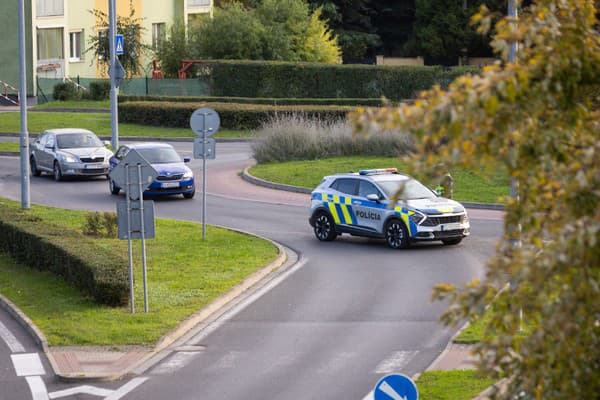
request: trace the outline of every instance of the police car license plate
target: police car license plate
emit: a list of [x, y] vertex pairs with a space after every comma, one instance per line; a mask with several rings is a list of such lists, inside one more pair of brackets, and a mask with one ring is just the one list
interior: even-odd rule
[[177, 182], [163, 182], [161, 185], [162, 188], [170, 188], [179, 187], [179, 183]]
[[456, 230], [461, 228], [461, 227], [460, 223], [447, 223], [449, 224], [444, 224], [440, 225], [440, 229], [441, 231]]

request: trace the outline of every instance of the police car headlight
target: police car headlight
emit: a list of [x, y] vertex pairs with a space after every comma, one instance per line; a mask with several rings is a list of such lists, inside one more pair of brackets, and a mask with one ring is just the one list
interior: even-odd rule
[[193, 178], [193, 173], [190, 169], [190, 171], [185, 172], [183, 176], [183, 179], [189, 179]]
[[414, 214], [411, 215], [410, 218], [416, 225], [418, 225], [424, 221], [426, 217], [425, 215], [419, 212], [415, 211]]

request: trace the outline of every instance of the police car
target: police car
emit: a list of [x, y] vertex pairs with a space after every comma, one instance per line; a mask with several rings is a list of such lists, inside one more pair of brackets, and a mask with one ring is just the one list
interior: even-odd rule
[[[395, 249], [405, 248], [416, 241], [440, 241], [447, 245], [456, 245], [471, 232], [467, 211], [460, 203], [440, 196], [410, 176], [399, 173], [396, 168], [380, 169], [362, 170], [357, 173], [338, 174], [324, 177], [316, 189], [312, 191], [309, 223], [313, 227], [315, 235], [320, 241], [332, 241], [339, 235], [345, 233], [357, 236], [384, 238], [389, 246]], [[404, 190], [400, 201], [393, 203], [391, 199], [403, 186]]]

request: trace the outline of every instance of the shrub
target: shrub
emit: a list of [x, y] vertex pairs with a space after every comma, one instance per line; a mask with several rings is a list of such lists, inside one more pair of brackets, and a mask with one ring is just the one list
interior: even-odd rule
[[272, 118], [262, 126], [257, 135], [261, 139], [253, 144], [254, 158], [260, 163], [295, 160], [306, 160], [342, 156], [361, 155], [394, 156], [404, 155], [412, 149], [412, 142], [409, 135], [391, 131], [380, 135], [374, 135], [369, 137], [361, 136], [353, 136], [351, 124], [344, 120], [321, 120], [307, 117], [301, 114], [279, 115]]
[[120, 105], [119, 112], [120, 122], [133, 123], [148, 125], [184, 128], [189, 128], [190, 117], [195, 110], [202, 107], [214, 108], [219, 114], [221, 122], [221, 128], [240, 130], [256, 129], [271, 118], [277, 115], [302, 114], [309, 118], [316, 118], [327, 121], [344, 119], [347, 113], [354, 110], [354, 107], [346, 106], [280, 106], [249, 104], [223, 103], [191, 103], [143, 102], [128, 102]]
[[108, 238], [112, 238], [116, 237], [118, 228], [117, 223], [117, 215], [112, 212], [105, 212], [101, 213], [97, 212], [91, 212], [86, 215], [86, 221], [83, 230], [84, 234], [90, 236]]
[[56, 100], [63, 101], [72, 100], [80, 98], [80, 95], [76, 85], [70, 82], [66, 82], [62, 83], [59, 83], [54, 86], [53, 93], [53, 98]]
[[3, 205], [0, 209], [0, 250], [9, 253], [17, 260], [37, 269], [50, 271], [60, 276], [92, 297], [99, 303], [111, 306], [120, 306], [126, 304], [129, 296], [128, 283], [127, 261], [121, 256], [98, 245], [96, 240], [83, 236], [78, 231], [49, 223], [37, 217], [33, 217], [27, 210], [21, 210]]
[[110, 81], [94, 81], [89, 83], [89, 91], [88, 95], [91, 100], [104, 100], [109, 99], [110, 95], [110, 90], [111, 88]]
[[430, 88], [436, 84], [445, 87], [456, 77], [468, 73], [478, 73], [479, 69], [475, 67], [458, 67], [450, 68], [422, 66], [402, 66], [338, 65], [313, 63], [226, 60], [228, 61], [207, 61], [200, 66], [200, 79], [207, 83], [211, 89], [210, 93], [214, 96], [236, 96], [256, 98], [379, 98], [383, 96], [393, 101], [398, 101], [415, 98], [417, 93]]
[[352, 106], [381, 106], [385, 103], [382, 98], [260, 98], [238, 97], [223, 97], [209, 96], [199, 97], [169, 96], [119, 95], [118, 99], [119, 103], [138, 101], [167, 102], [195, 102], [253, 104], [276, 105], [329, 105]]

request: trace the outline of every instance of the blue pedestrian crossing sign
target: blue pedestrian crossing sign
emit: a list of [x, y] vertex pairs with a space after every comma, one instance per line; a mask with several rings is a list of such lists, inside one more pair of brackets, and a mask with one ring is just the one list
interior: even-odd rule
[[380, 379], [376, 385], [373, 393], [374, 400], [418, 400], [418, 393], [416, 385], [412, 379], [402, 374], [390, 374]]
[[123, 55], [124, 53], [124, 42], [123, 35], [121, 34], [116, 34], [115, 37], [115, 41], [116, 55]]

